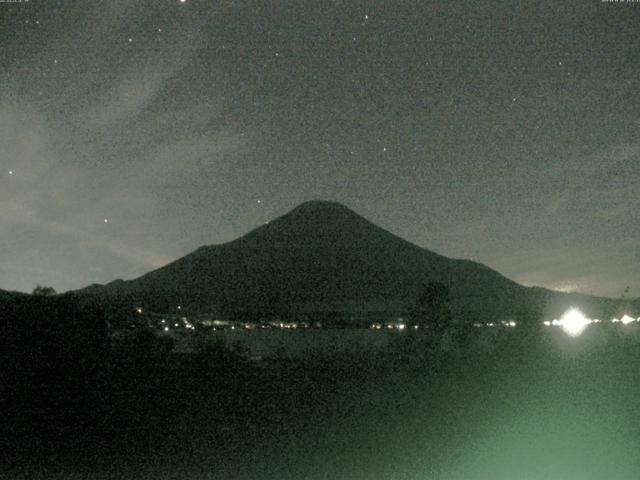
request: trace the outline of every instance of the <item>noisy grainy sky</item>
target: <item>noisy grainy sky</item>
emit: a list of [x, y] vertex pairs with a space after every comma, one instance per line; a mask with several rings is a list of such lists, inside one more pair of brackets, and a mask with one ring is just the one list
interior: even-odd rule
[[477, 260], [522, 283], [619, 297], [628, 284], [632, 295], [640, 296], [640, 64], [640, 3], [592, 0], [513, 2], [491, 1], [341, 1], [77, 0], [0, 1], [0, 289], [29, 291], [40, 282], [61, 291], [140, 275], [204, 245], [229, 241], [311, 199], [336, 200], [405, 239], [446, 256]]

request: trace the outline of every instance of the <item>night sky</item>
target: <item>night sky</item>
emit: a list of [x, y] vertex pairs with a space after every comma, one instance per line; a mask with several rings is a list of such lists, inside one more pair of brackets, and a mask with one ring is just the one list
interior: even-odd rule
[[311, 199], [337, 200], [404, 239], [447, 256], [480, 261], [519, 283], [619, 297], [628, 284], [634, 297], [640, 294], [640, 3], [592, 0], [516, 2], [488, 1], [300, 1], [296, 2], [175, 0], [79, 1], [30, 0], [19, 3], [3, 1], [0, 12], [0, 289], [31, 291], [38, 282], [61, 291], [141, 275], [201, 246], [229, 241]]

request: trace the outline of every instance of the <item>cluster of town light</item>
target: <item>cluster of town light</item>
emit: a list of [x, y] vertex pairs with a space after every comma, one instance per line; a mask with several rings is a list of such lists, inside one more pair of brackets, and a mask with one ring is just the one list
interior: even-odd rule
[[[377, 322], [370, 325], [370, 328], [376, 330], [381, 330], [385, 328], [389, 330], [396, 330], [403, 331], [412, 327], [402, 322], [395, 322], [397, 323], [392, 322], [386, 323]], [[417, 325], [413, 325], [413, 330], [418, 330], [419, 326]]]
[[[570, 308], [560, 319], [556, 319], [549, 321], [544, 321], [544, 326], [559, 326], [570, 336], [574, 337], [578, 336], [592, 323], [597, 324], [603, 321], [599, 319], [591, 319], [587, 317], [577, 308]], [[404, 323], [402, 318], [398, 318], [395, 322], [384, 323], [378, 322], [371, 324], [369, 328], [379, 330], [384, 329], [397, 330], [402, 331], [411, 327]], [[502, 321], [500, 322], [478, 323], [473, 324], [474, 327], [499, 327], [499, 326], [512, 328], [517, 326], [516, 321]], [[625, 325], [635, 322], [640, 322], [640, 318], [634, 318], [626, 314], [620, 318], [613, 318], [610, 323], [621, 323]], [[295, 322], [286, 322], [272, 325], [284, 329], [296, 329], [299, 325]], [[181, 320], [185, 329], [195, 330], [195, 326], [188, 321], [186, 317], [182, 317]], [[170, 326], [166, 324], [166, 320], [162, 318], [163, 330], [166, 332], [170, 331]], [[137, 307], [135, 311], [139, 314], [143, 313], [143, 307]], [[245, 328], [249, 329], [256, 328], [246, 323]], [[180, 328], [180, 323], [174, 323], [174, 328]], [[417, 330], [419, 325], [414, 325], [413, 329]], [[177, 310], [182, 310], [182, 306], [177, 306]], [[230, 329], [235, 330], [235, 326], [232, 325]], [[308, 324], [302, 324], [303, 327], [308, 327]]]
[[[189, 330], [195, 330], [195, 326], [191, 323], [188, 321], [186, 317], [181, 318], [182, 325], [183, 327]], [[167, 325], [167, 323], [166, 319], [162, 319], [161, 322], [164, 331], [167, 332], [170, 330], [170, 325]], [[180, 323], [176, 322], [173, 325], [174, 328], [178, 328], [181, 326]]]
[[477, 328], [488, 327], [501, 327], [499, 326], [511, 328], [516, 327], [517, 323], [514, 321], [502, 321], [500, 322], [493, 322], [483, 323], [477, 322], [472, 325]]
[[[603, 321], [599, 319], [591, 319], [585, 316], [581, 311], [576, 308], [572, 308], [565, 313], [560, 319], [555, 319], [551, 321], [546, 321], [543, 323], [547, 326], [559, 326], [569, 335], [573, 337], [579, 336], [586, 328], [589, 325], [593, 323], [597, 324]], [[614, 317], [611, 321], [613, 323], [621, 323], [625, 325], [635, 322], [640, 322], [640, 318], [637, 319], [625, 314], [624, 316], [619, 319]]]

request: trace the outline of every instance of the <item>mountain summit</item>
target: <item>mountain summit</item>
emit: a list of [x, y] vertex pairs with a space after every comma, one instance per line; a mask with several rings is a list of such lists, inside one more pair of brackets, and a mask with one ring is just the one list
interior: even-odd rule
[[[203, 247], [163, 267], [130, 281], [119, 280], [106, 285], [89, 287], [81, 292], [107, 304], [142, 305], [154, 311], [169, 311], [179, 305], [189, 311], [213, 313], [222, 316], [239, 315], [252, 318], [262, 316], [332, 315], [342, 318], [385, 318], [401, 315], [411, 306], [427, 282], [437, 280], [450, 286], [455, 314], [470, 320], [531, 319], [559, 309], [561, 294], [538, 288], [523, 287], [485, 266], [472, 261], [451, 259], [414, 245], [375, 225], [348, 208], [336, 202], [312, 201], [300, 205], [284, 215], [228, 243]], [[592, 297], [575, 296], [595, 308], [601, 304]]]

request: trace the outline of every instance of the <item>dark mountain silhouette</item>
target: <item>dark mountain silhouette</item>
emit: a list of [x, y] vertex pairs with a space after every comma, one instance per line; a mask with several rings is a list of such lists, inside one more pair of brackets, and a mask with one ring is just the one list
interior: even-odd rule
[[605, 315], [618, 308], [615, 300], [571, 294], [521, 286], [482, 264], [466, 260], [451, 259], [414, 245], [373, 224], [343, 205], [334, 202], [312, 201], [303, 204], [286, 214], [236, 240], [221, 245], [205, 246], [163, 267], [130, 281], [117, 280], [104, 286], [93, 285], [77, 293], [106, 306], [132, 307], [136, 304], [155, 311], [173, 311], [180, 305], [188, 312], [207, 312], [222, 316], [280, 317], [332, 312], [345, 318], [402, 315], [413, 303], [427, 282], [437, 280], [450, 286], [453, 312], [458, 316], [472, 321], [511, 319], [527, 321], [555, 315], [572, 305], [579, 305], [592, 315]]

